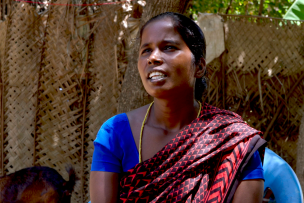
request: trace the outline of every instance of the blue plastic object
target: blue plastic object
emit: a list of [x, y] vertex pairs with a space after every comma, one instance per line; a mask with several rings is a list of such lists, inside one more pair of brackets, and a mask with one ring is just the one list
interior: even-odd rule
[[275, 197], [276, 203], [303, 203], [303, 195], [301, 187], [298, 179], [295, 173], [288, 163], [282, 159], [282, 158], [272, 151], [266, 147], [263, 167], [265, 180], [264, 187], [264, 191], [268, 186], [273, 192]]

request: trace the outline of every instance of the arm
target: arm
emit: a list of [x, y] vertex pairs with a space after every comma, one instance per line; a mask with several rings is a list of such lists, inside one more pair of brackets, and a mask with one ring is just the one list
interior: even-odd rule
[[238, 203], [242, 202], [251, 203], [260, 203], [262, 202], [264, 186], [264, 179], [262, 163], [260, 157], [259, 153], [257, 150], [250, 159], [245, 168], [242, 174], [241, 178], [242, 180], [239, 185], [235, 192], [232, 203]]
[[252, 180], [243, 180], [238, 187], [234, 195], [232, 203], [244, 203], [242, 202], [251, 203], [262, 203], [264, 185], [264, 181], [260, 179], [254, 179]]
[[94, 142], [94, 149], [90, 175], [90, 184], [89, 182], [90, 190], [90, 197], [92, 203], [116, 203], [118, 199], [119, 187], [119, 174], [122, 170], [121, 157], [122, 152], [119, 144], [119, 140], [117, 134], [115, 134], [115, 117], [113, 117], [107, 121], [103, 124], [101, 128], [98, 132], [97, 137]]
[[90, 194], [91, 202], [94, 203], [116, 203], [118, 199], [119, 176], [119, 174], [117, 173], [111, 172], [91, 171], [90, 176]]

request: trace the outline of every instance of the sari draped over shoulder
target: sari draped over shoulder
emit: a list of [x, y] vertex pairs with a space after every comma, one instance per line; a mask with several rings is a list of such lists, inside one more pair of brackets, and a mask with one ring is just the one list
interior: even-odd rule
[[266, 141], [261, 138], [261, 132], [254, 129], [244, 122], [240, 116], [232, 112], [226, 110], [222, 110], [205, 103], [203, 106], [200, 117], [196, 119], [178, 133], [164, 148], [151, 158], [137, 165], [125, 173], [121, 179], [120, 184], [120, 202], [228, 202], [232, 201], [234, 193], [240, 181], [241, 172], [255, 151], [259, 150], [262, 160]]

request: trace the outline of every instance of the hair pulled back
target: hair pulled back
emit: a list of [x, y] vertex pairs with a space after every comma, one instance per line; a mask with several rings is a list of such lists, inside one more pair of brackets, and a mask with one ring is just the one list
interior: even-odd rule
[[[182, 38], [189, 48], [192, 53], [194, 57], [194, 65], [197, 66], [202, 63], [202, 59], [206, 59], [206, 44], [204, 35], [202, 31], [198, 25], [193, 21], [189, 18], [181, 14], [177, 13], [170, 12], [166, 12], [158, 15], [154, 17], [147, 21], [140, 31], [140, 40], [144, 30], [146, 26], [152, 22], [166, 18], [171, 18], [173, 25]], [[195, 88], [195, 99], [201, 100], [203, 93], [207, 90], [207, 85], [206, 70], [204, 76], [196, 79]]]

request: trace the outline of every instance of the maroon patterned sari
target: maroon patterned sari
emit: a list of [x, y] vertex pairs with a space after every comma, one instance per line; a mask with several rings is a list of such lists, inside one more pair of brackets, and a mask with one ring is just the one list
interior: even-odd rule
[[209, 202], [230, 202], [240, 181], [240, 174], [251, 157], [256, 150], [260, 150], [260, 154], [264, 154], [263, 149], [266, 143], [261, 137], [261, 132], [252, 128], [244, 122], [240, 116], [232, 112], [225, 110], [221, 110], [207, 104], [204, 104], [201, 112], [201, 116], [193, 121], [181, 131], [160, 151], [153, 157], [137, 165], [125, 173], [120, 182], [120, 202]]

